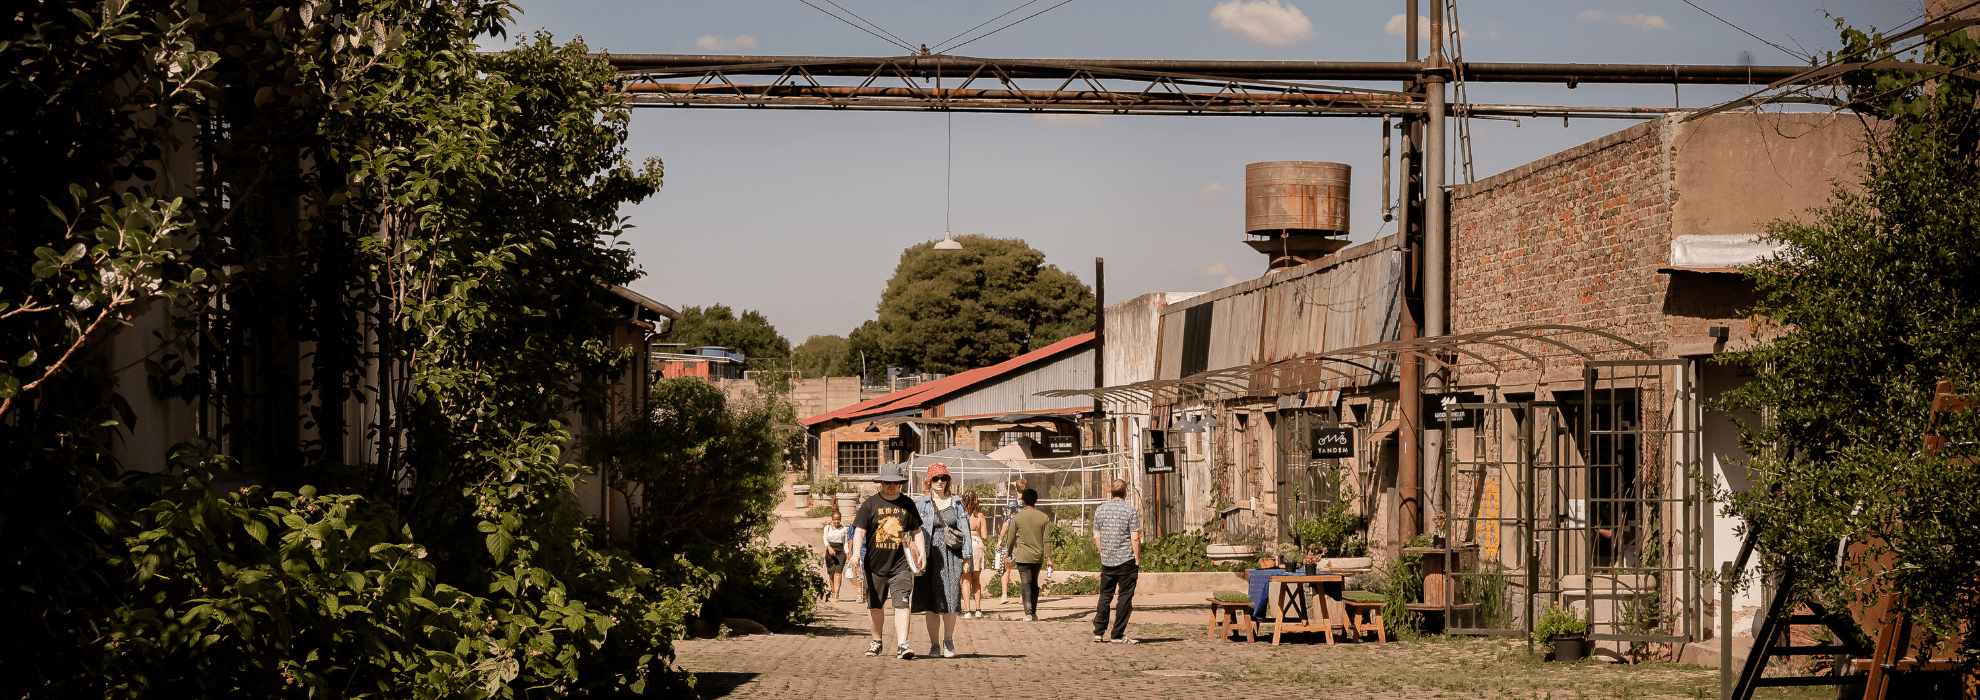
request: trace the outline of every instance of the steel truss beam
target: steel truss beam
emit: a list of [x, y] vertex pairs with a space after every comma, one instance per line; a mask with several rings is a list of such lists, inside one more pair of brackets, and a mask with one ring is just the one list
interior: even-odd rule
[[[1403, 92], [1322, 84], [1314, 80], [1411, 80], [1450, 73], [1418, 63], [1342, 63], [1296, 62], [1003, 60], [936, 55], [871, 58], [632, 55], [608, 57], [625, 78], [634, 106], [887, 111], [929, 111], [1278, 116], [1366, 116], [1428, 113], [1419, 96]], [[1533, 76], [1577, 82], [1729, 82], [1727, 68], [1739, 68], [1742, 81], [1791, 77], [1801, 69], [1773, 67], [1667, 66], [1511, 64], [1465, 64], [1467, 79], [1521, 81]], [[1647, 118], [1679, 110], [1667, 108], [1471, 105], [1470, 115], [1487, 118], [1536, 117]]]

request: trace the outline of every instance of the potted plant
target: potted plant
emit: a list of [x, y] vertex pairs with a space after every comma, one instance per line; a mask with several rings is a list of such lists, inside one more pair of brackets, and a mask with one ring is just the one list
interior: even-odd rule
[[1553, 656], [1554, 661], [1562, 663], [1575, 663], [1582, 659], [1589, 650], [1586, 635], [1588, 626], [1586, 620], [1570, 611], [1551, 604], [1536, 623], [1534, 635]]

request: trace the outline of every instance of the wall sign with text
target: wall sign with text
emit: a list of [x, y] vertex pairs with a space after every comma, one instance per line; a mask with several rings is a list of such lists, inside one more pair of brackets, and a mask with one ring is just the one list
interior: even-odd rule
[[1327, 458], [1353, 458], [1355, 453], [1355, 430], [1351, 427], [1319, 427], [1312, 430], [1312, 442], [1311, 457], [1316, 459]]
[[1162, 474], [1173, 473], [1177, 470], [1174, 451], [1156, 451], [1143, 454], [1144, 472], [1148, 474]]

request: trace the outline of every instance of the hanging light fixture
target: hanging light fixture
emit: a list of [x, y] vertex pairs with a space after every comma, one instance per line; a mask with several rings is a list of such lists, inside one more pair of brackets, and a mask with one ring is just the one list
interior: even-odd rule
[[1214, 418], [1214, 415], [1206, 415], [1206, 417], [1199, 425], [1204, 428], [1216, 428], [1221, 426], [1221, 423]]
[[945, 234], [944, 239], [933, 246], [935, 250], [960, 250], [964, 247], [954, 239], [949, 227], [951, 218], [952, 202], [953, 140], [953, 112], [948, 112], [947, 117], [948, 122], [947, 133], [947, 166], [945, 172]]

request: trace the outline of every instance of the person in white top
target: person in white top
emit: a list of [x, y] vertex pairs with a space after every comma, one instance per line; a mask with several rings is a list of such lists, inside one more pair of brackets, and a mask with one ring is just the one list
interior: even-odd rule
[[822, 537], [825, 554], [824, 558], [831, 600], [839, 603], [842, 574], [845, 570], [846, 556], [847, 529], [843, 526], [841, 514], [835, 508], [830, 517], [830, 524], [824, 529]]

